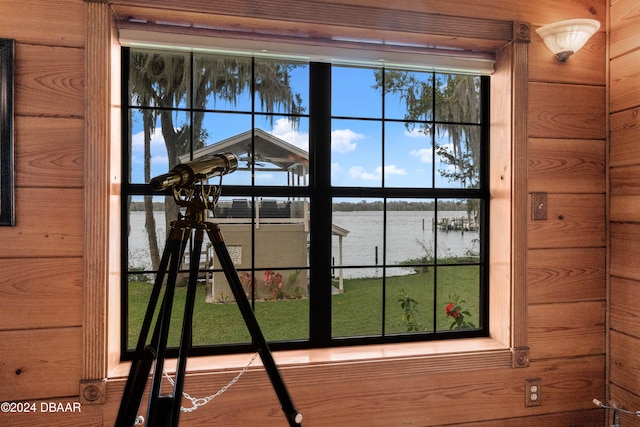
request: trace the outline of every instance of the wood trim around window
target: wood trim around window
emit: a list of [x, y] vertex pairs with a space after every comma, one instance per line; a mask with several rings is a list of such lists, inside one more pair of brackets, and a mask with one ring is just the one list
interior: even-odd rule
[[442, 51], [447, 49], [477, 51], [496, 51], [513, 40], [513, 21], [446, 15], [430, 12], [428, 6], [415, 3], [411, 9], [389, 8], [372, 5], [350, 4], [344, 1], [282, 0], [276, 4], [269, 0], [219, 0], [215, 2], [162, 0], [110, 0], [110, 4], [122, 22], [135, 22], [163, 26], [169, 31], [173, 28], [183, 32], [196, 31], [202, 34], [219, 31], [239, 32], [250, 38], [279, 37], [290, 42], [307, 40], [317, 44], [325, 44], [341, 39], [348, 39], [392, 43], [398, 48], [403, 45], [412, 46], [436, 46]]
[[[85, 296], [83, 329], [84, 347], [84, 361], [80, 394], [83, 403], [101, 403], [105, 401], [105, 383], [110, 374], [121, 371], [119, 363], [119, 235], [120, 160], [119, 155], [119, 53], [116, 30], [118, 6], [112, 3], [134, 3], [126, 1], [108, 3], [102, 2], [87, 2], [86, 74], [85, 221]], [[496, 73], [492, 76], [491, 147], [491, 215], [501, 220], [491, 220], [490, 332], [492, 344], [471, 350], [448, 350], [444, 344], [419, 343], [424, 346], [420, 359], [437, 365], [443, 353], [454, 354], [457, 366], [504, 366], [505, 362], [514, 367], [528, 367], [526, 303], [526, 219], [527, 212], [526, 175], [527, 88], [528, 24], [509, 23], [515, 35], [496, 49]], [[306, 357], [295, 357], [301, 368], [315, 363], [315, 350], [309, 350]], [[414, 358], [422, 351], [413, 343], [407, 343], [408, 358]], [[403, 344], [393, 346], [393, 360], [402, 360]], [[167, 10], [136, 8], [137, 12], [159, 15], [166, 14]], [[386, 360], [386, 353], [383, 349], [372, 359], [353, 356], [361, 361]], [[332, 349], [321, 349], [316, 352], [323, 355], [317, 359], [333, 358]], [[230, 24], [233, 19], [226, 15], [225, 20]], [[407, 36], [399, 31], [399, 39]], [[487, 19], [487, 25], [495, 23]], [[512, 358], [504, 358], [510, 352]]]
[[525, 367], [529, 365], [529, 349], [527, 343], [527, 303], [526, 299], [527, 249], [527, 139], [529, 24], [517, 22], [514, 26], [514, 42], [496, 52], [496, 71], [491, 79], [490, 191], [491, 195], [490, 222], [490, 336], [499, 342], [508, 345], [512, 351], [514, 367]]
[[114, 330], [107, 322], [119, 314], [118, 292], [114, 285], [118, 283], [119, 249], [113, 242], [119, 235], [119, 166], [118, 151], [112, 144], [119, 147], [119, 142], [112, 139], [120, 133], [112, 131], [119, 126], [114, 121], [120, 116], [113, 110], [118, 108], [117, 101], [120, 83], [119, 72], [119, 51], [113, 13], [108, 4], [101, 2], [86, 2], [87, 25], [85, 55], [85, 98], [86, 102], [85, 121], [85, 220], [83, 354], [83, 367], [79, 394], [82, 404], [104, 403], [106, 399], [106, 380], [109, 361], [114, 362], [112, 345]]

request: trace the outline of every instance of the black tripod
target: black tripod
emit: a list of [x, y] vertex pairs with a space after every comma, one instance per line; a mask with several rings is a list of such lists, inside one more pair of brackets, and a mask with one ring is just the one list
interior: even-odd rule
[[[206, 209], [214, 210], [221, 187], [206, 186], [201, 183], [187, 189], [173, 190], [177, 204], [188, 207], [185, 218], [172, 222], [168, 239], [165, 246], [137, 345], [116, 421], [116, 427], [130, 427], [134, 425], [151, 369], [155, 360], [155, 368], [152, 376], [146, 422], [147, 426], [177, 426], [179, 420], [187, 357], [192, 344], [192, 321], [201, 250], [205, 230], [208, 235], [245, 322], [285, 414], [290, 427], [301, 426], [302, 417], [295, 409], [243, 289], [218, 225], [205, 220]], [[186, 245], [193, 236], [190, 258], [189, 276], [178, 358], [172, 395], [160, 395], [171, 315], [177, 276]], [[149, 346], [147, 340], [165, 277], [167, 273], [166, 287]], [[214, 196], [209, 194], [213, 188]]]

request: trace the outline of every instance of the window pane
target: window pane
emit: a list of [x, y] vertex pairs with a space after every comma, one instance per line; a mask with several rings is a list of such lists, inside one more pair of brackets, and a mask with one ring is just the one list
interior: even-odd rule
[[357, 269], [351, 272], [354, 277], [362, 277], [357, 279], [350, 279], [345, 282], [343, 294], [334, 291], [332, 298], [332, 337], [348, 337], [382, 335], [382, 298], [383, 292], [381, 275], [370, 276], [369, 269], [361, 272]]
[[189, 98], [191, 82], [191, 76], [190, 57], [188, 53], [175, 53], [131, 50], [130, 60], [129, 98], [131, 106], [140, 106], [170, 108], [186, 108], [190, 106]]
[[195, 71], [195, 80], [194, 91], [196, 95], [195, 107], [203, 109], [251, 112], [251, 95], [252, 59], [248, 57], [231, 57], [207, 55], [194, 55]]
[[447, 125], [438, 125], [436, 129], [436, 186], [446, 188], [479, 188], [480, 180], [481, 131], [479, 126]]
[[205, 144], [195, 144], [194, 158], [199, 157], [199, 153], [198, 149], [204, 146], [212, 148], [207, 149], [207, 154], [211, 152], [214, 147], [216, 152], [231, 151], [235, 153], [234, 149], [236, 145], [239, 145], [238, 139], [245, 135], [247, 141], [250, 141], [250, 133], [252, 125], [252, 118], [250, 114], [214, 113], [204, 113], [202, 117], [202, 129], [200, 138]]
[[260, 112], [287, 114], [303, 114], [308, 113], [309, 75], [309, 64], [265, 59], [256, 59], [255, 66], [255, 111]]
[[152, 289], [154, 279], [153, 275], [134, 274], [127, 277], [127, 300], [128, 311], [127, 315], [128, 323], [127, 327], [128, 331], [128, 335], [126, 339], [128, 349], [134, 349], [138, 341], [141, 332], [143, 321]]
[[171, 198], [167, 204], [164, 196], [137, 196], [129, 204], [128, 221], [128, 268], [130, 272], [150, 270], [154, 270], [158, 268], [159, 259], [163, 251], [169, 226], [165, 219], [168, 215], [177, 218], [177, 209]]
[[[207, 113], [204, 115], [202, 135], [204, 139], [204, 145], [199, 141], [194, 142], [195, 146], [192, 155], [186, 154], [179, 159], [186, 163], [191, 156], [194, 161], [206, 159], [213, 154], [228, 152], [234, 153], [239, 159], [244, 156], [246, 152], [246, 146], [251, 144], [251, 115], [247, 114]], [[223, 184], [246, 185], [251, 185], [251, 174], [243, 165], [239, 160], [237, 171], [227, 174], [223, 178]], [[217, 177], [209, 183], [216, 184], [220, 181]]]
[[267, 296], [255, 302], [255, 314], [265, 338], [269, 341], [300, 340], [309, 338], [309, 302], [306, 282], [308, 275], [308, 270], [304, 269], [296, 270], [264, 270], [256, 273], [256, 288], [262, 287]]
[[[235, 268], [239, 270], [250, 270], [253, 266], [252, 256], [254, 248], [252, 238], [253, 204], [250, 198], [224, 196], [220, 198], [216, 207], [215, 212], [216, 218], [210, 221], [217, 223], [224, 238], [224, 242]], [[217, 283], [226, 283], [221, 269], [221, 265], [215, 253], [211, 256], [212, 262], [212, 268], [216, 270], [213, 279], [213, 294], [216, 295], [221, 291], [227, 294], [231, 291], [223, 286], [219, 288]]]
[[332, 260], [334, 280], [332, 306], [332, 333], [334, 337], [377, 335], [382, 333], [383, 219], [383, 205], [381, 200], [334, 199], [332, 222], [333, 226], [332, 251]]
[[[266, 198], [261, 198], [256, 204], [256, 216], [254, 229], [256, 257], [255, 262], [256, 268], [282, 269], [287, 268], [294, 271], [287, 272], [285, 279], [291, 275], [295, 274], [295, 270], [308, 267], [308, 235], [309, 203], [305, 200], [289, 200], [285, 198]], [[298, 286], [306, 285], [306, 280], [302, 275], [296, 281]]]
[[437, 89], [436, 100], [436, 115], [435, 120], [441, 122], [464, 123], [480, 123], [481, 112], [480, 91], [480, 77], [468, 75], [436, 74], [436, 85]]
[[[269, 341], [275, 341], [307, 339], [309, 335], [309, 302], [306, 291], [296, 285], [296, 280], [307, 276], [307, 271], [294, 272], [290, 274], [283, 270], [259, 270], [254, 273], [250, 270], [239, 270], [238, 275], [244, 291], [249, 300], [254, 300], [253, 306], [255, 315], [265, 339]], [[249, 332], [240, 314], [232, 294], [221, 292], [213, 295], [213, 310], [219, 310], [233, 317], [237, 311], [238, 316], [220, 320], [225, 329], [220, 333], [224, 343], [238, 343], [250, 341]], [[230, 289], [225, 276], [216, 277], [220, 288]], [[205, 344], [218, 343], [218, 340], [205, 342]], [[281, 288], [278, 283], [283, 283]]]
[[406, 274], [411, 273], [415, 270], [420, 270], [425, 266], [433, 265], [435, 252], [434, 250], [435, 240], [435, 203], [433, 199], [398, 199], [387, 201], [386, 236], [386, 265], [404, 265], [411, 266], [404, 269], [395, 270], [399, 273]]
[[468, 329], [473, 329], [481, 327], [480, 320], [480, 267], [475, 265], [458, 265], [456, 266], [437, 267], [437, 289], [438, 301], [436, 305], [437, 315], [437, 331], [442, 332], [451, 330]]
[[[190, 123], [187, 113], [179, 111], [172, 112], [166, 111], [162, 113], [157, 110], [131, 110], [131, 122], [130, 183], [147, 183], [150, 178], [165, 173], [178, 162], [178, 157], [188, 152], [190, 143], [188, 138]], [[146, 127], [149, 132], [144, 132]]]
[[309, 120], [305, 118], [298, 118], [271, 116], [257, 116], [254, 144], [247, 147], [247, 151], [241, 158], [246, 161], [247, 166], [253, 165], [255, 173], [255, 185], [300, 186], [307, 186], [309, 173], [309, 138], [308, 127]]
[[434, 282], [434, 266], [429, 267], [417, 267], [411, 274], [407, 274], [406, 269], [387, 269], [386, 291], [385, 318], [385, 334], [399, 334], [433, 332]]
[[[200, 274], [195, 302], [193, 326], [193, 341], [195, 345], [237, 344], [251, 342], [250, 335], [225, 275], [220, 269], [220, 264], [212, 264], [209, 269]], [[206, 257], [211, 260], [211, 249], [206, 243], [202, 246], [210, 253]], [[180, 325], [183, 318], [179, 317], [173, 324]], [[238, 276], [244, 286], [242, 271]], [[230, 254], [233, 260], [233, 253], [230, 249]], [[178, 288], [180, 292], [186, 288]], [[181, 304], [176, 307], [182, 309]]]
[[438, 230], [437, 239], [437, 253], [438, 263], [458, 263], [479, 262], [480, 248], [479, 244], [480, 232], [480, 217], [479, 219], [481, 201], [477, 199], [449, 199], [438, 201], [437, 226]]
[[332, 186], [381, 187], [382, 183], [382, 124], [377, 121], [349, 120], [333, 119], [332, 124], [331, 156]]
[[[223, 295], [213, 296], [212, 300], [210, 295], [206, 294], [206, 299], [203, 290], [203, 286], [199, 284], [196, 299], [196, 304], [194, 309], [193, 328], [193, 346], [206, 346], [228, 344], [247, 344], [251, 342], [250, 334], [236, 302]], [[181, 324], [182, 316], [176, 319], [175, 324]]]
[[383, 205], [382, 200], [334, 199], [333, 203], [332, 232], [332, 261], [334, 270], [340, 266], [357, 266], [362, 267], [367, 266], [371, 268], [344, 269], [343, 276], [347, 278], [358, 277], [376, 277], [380, 271], [377, 267], [382, 266], [383, 258], [383, 244], [384, 228]]
[[385, 187], [431, 188], [433, 184], [433, 151], [430, 132], [424, 129], [423, 125], [415, 123], [385, 122]]
[[382, 118], [382, 96], [380, 90], [376, 88], [377, 84], [376, 82], [375, 69], [340, 66], [332, 66], [332, 90], [331, 94], [332, 108], [332, 117]]
[[385, 117], [389, 119], [403, 119], [411, 121], [420, 120], [433, 120], [433, 74], [425, 72], [416, 72], [401, 70], [385, 70]]

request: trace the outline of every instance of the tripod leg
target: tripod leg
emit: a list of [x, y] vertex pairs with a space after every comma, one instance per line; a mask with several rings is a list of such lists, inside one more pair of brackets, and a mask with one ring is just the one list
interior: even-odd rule
[[151, 384], [148, 410], [147, 411], [147, 425], [152, 426], [169, 425], [170, 417], [167, 415], [171, 407], [169, 403], [173, 399], [165, 397], [160, 398], [160, 392], [163, 379], [164, 365], [168, 340], [168, 336], [175, 292], [176, 281], [178, 276], [179, 268], [190, 233], [190, 229], [180, 228], [176, 228], [172, 234], [173, 240], [179, 241], [179, 244], [172, 246], [174, 251], [172, 254], [166, 286], [162, 304], [155, 328], [153, 338], [150, 346], [153, 348], [156, 362]]
[[222, 235], [218, 226], [212, 223], [207, 223], [208, 227], [207, 231], [210, 239], [215, 250], [238, 306], [252, 338], [253, 342], [256, 346], [271, 382], [280, 402], [282, 408], [291, 427], [301, 426], [302, 417], [295, 408], [280, 374], [247, 298], [245, 294], [237, 272], [230, 256]]
[[181, 240], [181, 234], [172, 229], [164, 249], [145, 315], [127, 381], [115, 425], [119, 427], [129, 427], [134, 424], [144, 392], [153, 361], [154, 355], [146, 346], [148, 336], [167, 268], [172, 255], [180, 248]]
[[190, 254], [190, 266], [188, 286], [185, 305], [178, 361], [175, 377], [173, 407], [171, 413], [171, 426], [177, 426], [181, 408], [182, 394], [184, 386], [187, 357], [192, 345], [193, 317], [200, 260], [201, 251], [204, 233], [202, 229], [196, 229], [193, 241], [193, 247]]

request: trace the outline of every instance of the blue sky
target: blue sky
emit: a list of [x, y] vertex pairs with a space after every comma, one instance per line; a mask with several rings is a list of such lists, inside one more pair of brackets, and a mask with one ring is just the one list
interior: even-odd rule
[[[431, 187], [433, 163], [430, 138], [417, 130], [409, 132], [402, 123], [386, 122], [385, 127], [385, 165], [382, 164], [382, 144], [383, 130], [381, 122], [357, 119], [334, 119], [332, 123], [332, 185], [340, 186], [380, 187], [384, 172], [386, 187]], [[372, 87], [375, 82], [373, 70], [359, 68], [333, 67], [332, 111], [334, 116], [346, 116], [364, 118], [380, 118], [382, 114], [382, 98], [380, 92]], [[208, 113], [204, 120], [204, 126], [208, 134], [207, 144], [211, 144], [251, 129], [251, 119], [249, 115], [222, 113]], [[302, 119], [295, 127], [287, 117], [274, 117], [272, 121], [256, 116], [256, 126], [304, 150], [308, 150], [309, 138], [308, 119]], [[168, 166], [166, 150], [158, 122], [152, 140], [152, 177], [167, 172]], [[133, 124], [133, 182], [142, 182], [143, 134], [140, 120], [134, 117]], [[308, 67], [294, 69], [291, 81], [292, 88], [301, 94], [308, 113]], [[286, 185], [286, 174], [257, 170], [256, 183], [263, 185]], [[402, 118], [406, 108], [397, 97], [387, 97], [384, 116], [392, 118]], [[229, 109], [250, 110], [250, 94], [244, 93], [237, 101], [235, 107], [216, 100], [215, 109]], [[247, 184], [251, 181], [248, 173], [237, 172], [224, 178], [227, 184]], [[186, 122], [186, 116], [177, 113], [175, 123]], [[438, 185], [455, 185], [439, 178]], [[443, 167], [436, 164], [436, 172]], [[215, 107], [213, 100], [209, 106]]]

